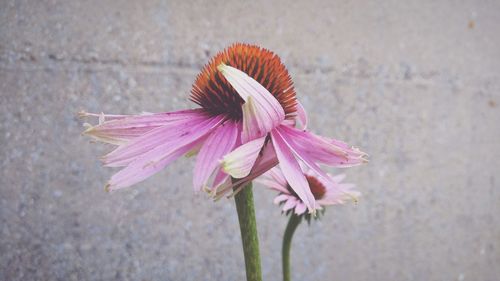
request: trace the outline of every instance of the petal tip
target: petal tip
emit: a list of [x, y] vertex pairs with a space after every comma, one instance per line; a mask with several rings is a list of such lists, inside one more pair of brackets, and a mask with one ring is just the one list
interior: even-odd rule
[[82, 133], [83, 134], [89, 134], [89, 132], [93, 131], [95, 128], [95, 126], [91, 125], [92, 124], [86, 122], [82, 124], [85, 129]]
[[85, 117], [89, 116], [89, 113], [85, 112], [87, 111], [81, 110], [78, 112], [77, 113], [77, 117], [81, 119], [85, 118]]

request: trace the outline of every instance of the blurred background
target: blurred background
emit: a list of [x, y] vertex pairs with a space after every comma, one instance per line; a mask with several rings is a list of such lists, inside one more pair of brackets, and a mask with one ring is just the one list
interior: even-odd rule
[[[317, 133], [347, 141], [370, 153], [370, 164], [343, 171], [364, 195], [358, 204], [329, 207], [324, 218], [308, 227], [302, 224], [294, 238], [292, 252], [293, 280], [500, 280], [500, 36], [500, 1], [491, 1], [179, 1], [2, 1], [0, 10], [0, 280], [244, 280], [244, 268], [239, 229], [233, 200], [214, 202], [203, 194], [194, 194], [191, 185], [193, 159], [181, 159], [157, 175], [133, 187], [109, 194], [102, 187], [115, 170], [101, 167], [98, 158], [109, 150], [109, 146], [92, 144], [80, 134], [83, 128], [75, 113], [83, 109], [92, 112], [119, 113], [159, 112], [194, 107], [187, 99], [196, 75], [209, 58], [233, 42], [255, 43], [278, 53], [291, 72], [299, 98], [310, 114], [310, 128]], [[259, 185], [254, 186], [264, 280], [281, 280], [281, 239], [287, 220], [271, 202], [275, 194]]]

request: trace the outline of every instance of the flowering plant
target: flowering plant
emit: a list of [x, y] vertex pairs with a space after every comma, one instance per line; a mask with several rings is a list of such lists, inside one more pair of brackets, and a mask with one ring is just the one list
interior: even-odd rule
[[106, 190], [111, 191], [133, 185], [155, 174], [183, 155], [197, 155], [193, 178], [193, 188], [197, 191], [204, 190], [217, 199], [231, 191], [235, 197], [242, 235], [248, 280], [260, 280], [260, 264], [251, 186], [250, 182], [275, 167], [280, 167], [271, 171], [271, 175], [279, 172], [281, 188], [282, 194], [276, 199], [286, 201], [284, 208], [294, 208], [297, 214], [307, 213], [313, 215], [325, 205], [341, 199], [332, 188], [324, 191], [323, 198], [318, 199], [315, 193], [316, 184], [304, 170], [308, 169], [324, 187], [340, 186], [338, 180], [329, 176], [320, 166], [351, 167], [366, 162], [366, 154], [337, 140], [319, 136], [307, 130], [307, 116], [304, 109], [297, 99], [291, 78], [278, 56], [272, 52], [254, 45], [234, 44], [218, 54], [204, 67], [194, 82], [190, 98], [200, 108], [170, 112], [133, 115], [114, 115], [81, 112], [82, 117], [99, 117], [98, 125], [88, 125], [85, 134], [99, 141], [115, 145], [114, 150], [100, 158], [105, 166], [123, 168], [106, 183]]

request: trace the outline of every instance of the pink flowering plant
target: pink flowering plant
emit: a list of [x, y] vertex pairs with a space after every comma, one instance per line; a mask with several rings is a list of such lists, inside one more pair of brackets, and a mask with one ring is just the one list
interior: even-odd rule
[[333, 176], [327, 173], [328, 181], [312, 170], [304, 169], [304, 174], [309, 184], [310, 189], [314, 197], [317, 208], [319, 211], [316, 215], [306, 212], [307, 209], [304, 203], [293, 190], [280, 169], [276, 166], [256, 180], [258, 182], [279, 193], [275, 198], [274, 203], [282, 206], [282, 212], [291, 217], [290, 218], [284, 234], [282, 249], [282, 260], [283, 280], [287, 281], [291, 280], [290, 264], [290, 255], [291, 243], [293, 235], [300, 222], [304, 219], [310, 224], [312, 219], [317, 220], [325, 213], [326, 206], [340, 204], [350, 201], [356, 202], [361, 194], [360, 192], [354, 190], [354, 184], [344, 183], [345, 175], [343, 174]]
[[202, 70], [194, 82], [190, 98], [199, 108], [169, 112], [133, 115], [116, 115], [80, 112], [82, 117], [95, 117], [99, 122], [95, 125], [86, 124], [85, 134], [98, 141], [114, 145], [114, 149], [101, 158], [104, 166], [122, 168], [106, 183], [106, 190], [112, 191], [131, 186], [140, 182], [155, 174], [180, 157], [186, 155], [197, 155], [193, 175], [193, 187], [195, 191], [204, 191], [217, 200], [225, 195], [234, 196], [240, 225], [244, 252], [247, 280], [261, 280], [260, 260], [251, 182], [256, 179], [279, 193], [274, 202], [283, 204], [283, 210], [298, 218], [302, 216], [314, 217], [328, 205], [338, 204], [357, 197], [358, 193], [352, 190], [352, 185], [341, 183], [342, 176], [332, 176], [323, 170], [321, 165], [339, 168], [352, 167], [366, 162], [366, 154], [340, 141], [314, 134], [307, 129], [307, 114], [297, 99], [291, 78], [278, 56], [272, 52], [254, 45], [234, 44], [215, 56]]

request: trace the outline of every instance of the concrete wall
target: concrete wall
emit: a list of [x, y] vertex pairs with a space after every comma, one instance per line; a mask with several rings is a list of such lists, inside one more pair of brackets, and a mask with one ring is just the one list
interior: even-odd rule
[[[369, 165], [347, 170], [350, 181], [355, 182], [364, 195], [358, 204], [329, 208], [323, 220], [308, 227], [302, 225], [295, 236], [292, 255], [293, 280], [500, 280], [500, 36], [500, 1], [255, 1], [1, 1], [0, 8], [0, 280], [242, 280], [245, 274], [235, 207], [231, 199], [215, 203], [202, 194], [193, 194], [191, 186], [193, 159], [180, 159], [160, 174], [132, 188], [110, 194], [103, 192], [103, 185], [114, 170], [101, 167], [98, 159], [109, 147], [93, 144], [80, 135], [82, 122], [74, 116], [79, 110], [112, 113], [160, 112], [194, 106], [186, 99], [196, 74], [212, 55], [234, 41], [257, 43], [278, 53], [290, 69], [300, 99], [310, 114], [312, 130], [360, 146], [372, 156]], [[271, 202], [275, 194], [257, 185], [255, 191], [264, 280], [281, 280], [280, 245], [286, 219]]]

